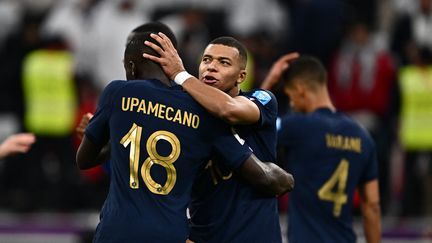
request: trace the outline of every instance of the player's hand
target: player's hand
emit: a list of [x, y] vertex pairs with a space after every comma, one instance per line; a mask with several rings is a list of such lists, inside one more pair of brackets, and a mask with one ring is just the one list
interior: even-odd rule
[[184, 70], [184, 66], [181, 59], [171, 41], [165, 34], [159, 32], [158, 35], [154, 34], [149, 35], [158, 42], [161, 46], [161, 47], [149, 41], [145, 41], [145, 44], [155, 50], [161, 57], [154, 56], [147, 53], [143, 53], [143, 57], [159, 63], [162, 67], [167, 76], [172, 80], [174, 79], [175, 75]]
[[76, 129], [77, 136], [78, 136], [81, 140], [84, 135], [85, 130], [87, 127], [91, 118], [93, 117], [93, 114], [89, 113], [86, 113], [81, 119], [80, 123]]
[[289, 65], [291, 62], [299, 57], [299, 53], [295, 52], [294, 52], [283, 55], [284, 56], [280, 57], [276, 62], [274, 62], [267, 76], [261, 86], [261, 88], [266, 89], [271, 89], [280, 79], [283, 72], [287, 69], [288, 69]]
[[24, 153], [28, 151], [31, 147], [31, 146], [36, 140], [35, 135], [30, 133], [20, 133], [18, 134], [12, 135], [7, 138], [4, 142], [0, 144], [0, 158], [1, 158], [18, 153]]

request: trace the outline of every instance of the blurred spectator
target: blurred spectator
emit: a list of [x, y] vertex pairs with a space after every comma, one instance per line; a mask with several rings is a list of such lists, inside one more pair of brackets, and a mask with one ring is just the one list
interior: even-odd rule
[[268, 38], [270, 39], [273, 37], [279, 38], [287, 32], [287, 25], [283, 25], [287, 19], [287, 12], [282, 8], [281, 3], [276, 0], [269, 0], [265, 1], [257, 0], [230, 0], [225, 3], [227, 14], [227, 25], [229, 31], [237, 36], [250, 36], [258, 32], [265, 31]]
[[399, 79], [401, 90], [400, 138], [401, 143], [406, 153], [405, 162], [405, 171], [404, 186], [402, 202], [402, 216], [420, 216], [425, 214], [432, 215], [432, 200], [430, 196], [432, 193], [431, 189], [432, 173], [432, 98], [432, 54], [428, 48], [422, 48], [411, 54], [414, 58], [414, 63], [401, 68], [399, 74]]
[[[73, 61], [71, 53], [67, 49], [64, 42], [58, 38], [40, 41], [39, 46], [23, 57], [21, 73], [23, 85], [25, 106], [24, 119], [24, 129], [35, 134], [38, 138], [29, 153], [19, 158], [20, 163], [8, 163], [7, 168], [6, 182], [9, 186], [8, 191], [10, 206], [25, 210], [46, 208], [64, 208], [76, 204], [75, 185], [78, 181], [78, 173], [74, 165], [74, 153], [71, 136], [74, 126], [77, 101], [75, 82], [73, 78]], [[35, 28], [35, 39], [38, 35], [40, 28]]]
[[20, 6], [21, 6], [17, 1], [7, 0], [8, 1], [4, 0], [0, 2], [0, 23], [2, 23], [2, 28], [0, 28], [0, 50], [2, 45], [5, 38], [10, 35], [10, 33], [18, 27], [19, 22], [21, 15], [21, 10]]
[[45, 36], [53, 36], [51, 35], [61, 36], [66, 41], [74, 56], [76, 74], [80, 77], [87, 77], [91, 83], [92, 81], [93, 67], [96, 59], [94, 49], [98, 43], [94, 41], [93, 32], [93, 28], [95, 20], [95, 13], [100, 6], [99, 2], [102, 0], [63, 0], [57, 2], [52, 8], [43, 24], [42, 33]]
[[[178, 38], [179, 47], [178, 49], [184, 63], [185, 68], [193, 75], [198, 76], [198, 66], [201, 55], [207, 44], [210, 40], [211, 35], [208, 23], [213, 14], [205, 9], [202, 9], [193, 7], [173, 8], [162, 8], [155, 12], [155, 18], [171, 27]], [[221, 25], [223, 26], [223, 21], [221, 21]]]
[[95, 75], [96, 85], [101, 91], [111, 80], [121, 80], [125, 79], [125, 72], [122, 64], [127, 37], [131, 30], [140, 25], [148, 20], [148, 17], [139, 12], [136, 6], [136, 0], [115, 0], [113, 1], [105, 1], [101, 2], [101, 5], [94, 14], [94, 26], [92, 30], [93, 39], [90, 41], [95, 44], [93, 52], [94, 58], [94, 62], [92, 66]]
[[393, 29], [391, 44], [392, 49], [398, 56], [400, 63], [404, 65], [414, 63], [415, 59], [411, 54], [416, 51], [411, 50], [417, 48], [420, 46], [426, 47], [432, 50], [432, 0], [418, 0], [414, 3], [410, 2], [411, 6], [415, 6], [414, 11], [404, 13], [397, 19]]
[[[10, 114], [14, 120], [22, 121], [23, 115], [23, 101], [21, 75], [22, 73], [22, 62], [24, 58], [29, 52], [38, 47], [40, 40], [38, 29], [42, 16], [30, 12], [26, 12], [20, 21], [20, 24], [5, 41], [3, 48], [0, 49], [0, 72], [1, 76], [0, 83], [1, 87], [0, 92], [0, 114]], [[21, 129], [22, 124], [18, 124], [18, 129]]]
[[392, 124], [395, 124], [395, 114], [391, 114], [392, 108], [392, 95], [395, 88], [395, 65], [392, 56], [375, 42], [369, 26], [367, 23], [361, 20], [355, 20], [348, 30], [340, 48], [336, 53], [330, 65], [329, 78], [329, 91], [333, 101], [338, 110], [348, 113], [356, 120], [362, 124], [372, 135], [376, 142], [380, 173], [380, 189], [383, 208], [385, 211], [388, 197], [388, 178], [390, 149], [392, 144]]
[[65, 0], [56, 4], [44, 25], [44, 34], [48, 35], [53, 34], [61, 34], [70, 45], [76, 60], [76, 70], [77, 74], [80, 78], [87, 79], [86, 82], [93, 82], [95, 86], [98, 90], [102, 90], [110, 81], [118, 79], [124, 79], [125, 75], [121, 64], [126, 41], [127, 34], [134, 28], [146, 21], [148, 18], [138, 10], [136, 0], [72, 0]]

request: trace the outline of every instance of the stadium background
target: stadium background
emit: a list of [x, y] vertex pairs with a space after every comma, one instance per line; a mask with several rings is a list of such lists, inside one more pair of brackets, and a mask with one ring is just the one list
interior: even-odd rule
[[[248, 77], [242, 88], [258, 87], [274, 61], [282, 54], [292, 51], [318, 56], [329, 69], [330, 92], [337, 107], [348, 113], [369, 130], [377, 144], [380, 167], [380, 184], [383, 219], [383, 242], [432, 242], [432, 71], [432, 0], [214, 0], [210, 1], [186, 0], [0, 0], [0, 141], [10, 134], [22, 131], [34, 132], [37, 136], [37, 142], [29, 153], [5, 159], [0, 165], [0, 242], [91, 242], [92, 233], [98, 221], [98, 212], [106, 194], [109, 179], [104, 166], [80, 173], [74, 164], [74, 154], [79, 141], [73, 131], [83, 113], [93, 111], [99, 93], [110, 80], [124, 79], [122, 57], [127, 35], [133, 28], [148, 20], [159, 20], [169, 25], [178, 37], [180, 54], [188, 71], [196, 75], [201, 52], [210, 40], [221, 35], [232, 35], [245, 43], [249, 50]], [[288, 111], [287, 101], [279, 88], [272, 90], [278, 96], [280, 116]], [[358, 208], [354, 211], [360, 243], [363, 239]], [[281, 222], [285, 225], [286, 196], [280, 200]], [[417, 82], [416, 90], [412, 84]]]

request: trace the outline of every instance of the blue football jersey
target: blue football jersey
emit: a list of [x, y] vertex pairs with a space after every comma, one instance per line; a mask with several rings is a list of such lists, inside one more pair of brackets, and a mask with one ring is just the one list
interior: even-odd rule
[[111, 146], [111, 179], [109, 192], [100, 214], [100, 222], [97, 227], [94, 242], [185, 242], [189, 234], [186, 212], [190, 200], [192, 185], [198, 171], [203, 168], [213, 153], [224, 158], [225, 165], [232, 169], [238, 168], [252, 153], [246, 145], [241, 145], [237, 139], [233, 136], [229, 126], [209, 114], [178, 86], [168, 87], [156, 80], [136, 80], [134, 81], [113, 81], [105, 89], [99, 101], [97, 110], [86, 131], [86, 136], [98, 146], [102, 146], [109, 141]]
[[303, 242], [355, 242], [355, 236], [352, 225], [352, 207], [353, 195], [357, 186], [361, 184], [377, 178], [377, 162], [374, 142], [366, 131], [351, 119], [339, 112], [334, 112], [329, 109], [321, 108], [310, 114], [287, 114], [282, 120], [278, 140], [278, 145], [285, 149], [287, 170], [294, 176], [296, 183], [295, 189], [290, 193], [288, 208], [288, 237], [290, 243]]
[[[191, 218], [191, 234], [190, 239], [198, 243], [205, 242], [219, 242], [241, 243], [248, 242], [262, 243], [273, 242], [281, 242], [281, 234], [278, 215], [277, 199], [264, 196], [247, 184], [234, 172], [222, 164], [223, 158], [215, 157], [208, 163], [203, 171], [198, 176], [194, 185], [190, 208]], [[260, 119], [257, 124], [234, 126], [233, 133], [253, 150], [254, 154], [261, 160], [274, 162], [276, 157], [276, 135], [277, 101], [271, 92], [262, 90], [257, 90], [241, 94], [254, 102], [260, 110]]]

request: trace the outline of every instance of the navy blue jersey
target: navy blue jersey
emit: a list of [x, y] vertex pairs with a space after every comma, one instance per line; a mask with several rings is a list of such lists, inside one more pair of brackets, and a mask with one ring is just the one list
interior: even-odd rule
[[172, 88], [165, 86], [157, 80], [139, 80], [137, 81], [114, 81], [106, 87], [99, 101], [97, 110], [86, 131], [86, 136], [96, 145], [101, 146], [110, 141], [111, 147], [111, 181], [108, 195], [100, 215], [100, 221], [95, 234], [95, 242], [185, 242], [189, 234], [186, 210], [190, 200], [192, 185], [197, 173], [206, 163], [214, 152], [224, 158], [225, 165], [233, 169], [239, 167], [251, 154], [250, 148], [242, 144], [233, 136], [229, 126], [209, 114], [178, 86]]
[[333, 112], [328, 109], [323, 108], [309, 114], [288, 114], [282, 119], [281, 128], [278, 139], [278, 145], [284, 148], [286, 152], [287, 169], [295, 177], [296, 187], [290, 194], [288, 210], [289, 225], [288, 230], [289, 243], [304, 242], [355, 242], [356, 238], [352, 226], [352, 203], [354, 191], [358, 185], [377, 178], [377, 163], [374, 142], [365, 130], [348, 117], [338, 112]]
[[[281, 237], [277, 206], [277, 199], [265, 197], [257, 192], [237, 175], [220, 163], [224, 158], [213, 158], [199, 175], [194, 185], [190, 208], [191, 218], [191, 234], [190, 239], [198, 243], [206, 242], [237, 242], [241, 243], [248, 242], [262, 243], [273, 242], [281, 242]], [[275, 123], [277, 115], [277, 101], [271, 92], [260, 90], [240, 94], [254, 101], [260, 110], [260, 120], [256, 124], [235, 126], [233, 131], [250, 146], [256, 156], [263, 161], [275, 161], [276, 149], [276, 130]]]

